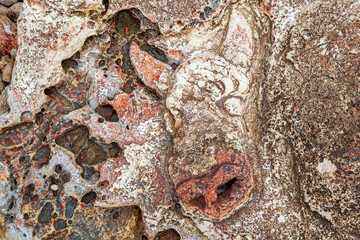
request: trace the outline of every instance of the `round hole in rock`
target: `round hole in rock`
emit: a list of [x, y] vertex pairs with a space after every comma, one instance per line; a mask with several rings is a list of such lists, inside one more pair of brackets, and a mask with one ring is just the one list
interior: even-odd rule
[[55, 167], [55, 171], [56, 173], [60, 173], [62, 171], [62, 167], [61, 164], [57, 164]]
[[236, 178], [232, 178], [232, 179], [225, 183], [226, 184], [220, 185], [217, 189], [217, 196], [221, 196], [222, 195], [228, 191], [232, 190], [231, 189], [231, 186], [236, 182]]
[[120, 217], [120, 213], [117, 211], [116, 210], [112, 216], [113, 219], [118, 219]]
[[154, 240], [170, 240], [168, 239], [175, 240], [180, 240], [181, 238], [178, 232], [174, 229], [168, 229], [168, 230], [161, 232], [156, 236]]

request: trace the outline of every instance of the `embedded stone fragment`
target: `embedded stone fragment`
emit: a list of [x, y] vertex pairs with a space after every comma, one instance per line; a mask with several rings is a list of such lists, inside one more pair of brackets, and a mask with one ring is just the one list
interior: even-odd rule
[[3, 147], [7, 148], [20, 147], [18, 146], [29, 144], [33, 142], [34, 138], [32, 131], [33, 131], [34, 124], [30, 122], [26, 123], [22, 123], [14, 126], [14, 127], [3, 130], [0, 134], [0, 145]]
[[87, 127], [83, 126], [79, 126], [75, 128], [66, 132], [62, 135], [56, 138], [55, 142], [61, 146], [66, 148], [74, 153], [79, 153], [87, 141], [87, 140], [89, 136], [89, 131]]
[[90, 139], [89, 139], [85, 145], [84, 144], [83, 148], [76, 159], [76, 162], [79, 164], [94, 165], [102, 162], [106, 160], [107, 159], [107, 155], [106, 153], [101, 146], [94, 141]]
[[89, 203], [96, 200], [96, 198], [97, 194], [95, 192], [91, 191], [87, 193], [81, 198], [81, 202], [86, 204], [90, 204]]
[[49, 145], [44, 145], [46, 146], [42, 146], [36, 153], [32, 159], [36, 164], [37, 166], [42, 167], [42, 166], [47, 164], [49, 161], [51, 157], [51, 147], [50, 149]]
[[[116, 112], [112, 106], [108, 104], [104, 105], [102, 105], [97, 107], [95, 110], [95, 111], [103, 117], [107, 121], [113, 122], [117, 122], [119, 119]], [[100, 119], [99, 120], [100, 122]]]
[[14, 61], [9, 57], [7, 56], [3, 56], [0, 60], [0, 68], [2, 76], [2, 80], [5, 82], [10, 83], [12, 75]]
[[51, 203], [50, 202], [46, 202], [41, 211], [38, 217], [38, 222], [43, 224], [47, 224], [50, 223], [54, 209]]
[[[357, 63], [359, 58], [360, 40], [355, 32], [360, 31], [360, 25], [350, 20], [358, 17], [358, 11], [352, 10], [360, 5], [349, 2], [338, 8], [334, 8], [335, 5], [312, 4], [310, 9], [304, 12], [298, 17], [305, 21], [293, 28], [289, 42], [289, 50], [286, 54], [287, 59], [292, 62], [294, 69], [290, 70], [286, 77], [288, 83], [296, 83], [306, 87], [293, 102], [294, 113], [289, 120], [291, 124], [291, 134], [294, 139], [293, 143], [298, 147], [294, 150], [299, 164], [298, 172], [300, 188], [306, 204], [336, 227], [352, 236], [360, 237], [360, 220], [359, 215], [360, 205], [355, 203], [360, 198], [359, 137], [359, 126], [360, 114], [358, 105], [359, 99], [359, 81], [355, 80], [359, 67]], [[311, 17], [313, 11], [320, 12], [325, 12], [329, 14], [324, 20], [324, 16]], [[311, 35], [311, 40], [307, 38], [307, 31], [309, 25], [314, 26]], [[334, 59], [333, 55], [340, 47], [342, 53]], [[312, 79], [311, 83], [307, 85], [307, 79]], [[294, 122], [300, 122], [296, 126]]]

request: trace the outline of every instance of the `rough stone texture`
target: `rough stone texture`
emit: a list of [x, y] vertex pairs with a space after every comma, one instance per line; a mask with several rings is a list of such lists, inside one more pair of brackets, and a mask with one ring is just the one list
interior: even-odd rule
[[360, 5], [356, 0], [322, 1], [287, 1], [281, 0], [249, 1], [100, 1], [94, 0], [26, 1], [19, 6], [0, 11], [0, 39], [0, 57], [15, 63], [2, 66], [0, 106], [0, 239], [157, 239], [360, 239], [360, 171], [359, 113]]
[[7, 83], [10, 83], [11, 80], [13, 67], [14, 63], [13, 59], [12, 59], [8, 56], [3, 56], [0, 60], [0, 68], [2, 75], [2, 80]]
[[12, 50], [17, 48], [17, 31], [16, 26], [9, 18], [2, 14], [0, 14], [0, 54], [2, 55], [6, 55], [10, 54]]

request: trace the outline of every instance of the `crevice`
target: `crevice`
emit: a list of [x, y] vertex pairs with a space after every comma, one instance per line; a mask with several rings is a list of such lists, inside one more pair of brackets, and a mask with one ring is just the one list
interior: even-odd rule
[[109, 0], [102, 0], [102, 4], [104, 5], [105, 9], [104, 15], [108, 10], [109, 6]]
[[232, 184], [233, 185], [236, 181], [237, 179], [236, 178], [232, 178], [232, 179], [225, 183], [226, 184], [220, 185], [217, 189], [217, 195], [218, 197], [222, 195], [226, 195], [227, 192], [231, 191]]

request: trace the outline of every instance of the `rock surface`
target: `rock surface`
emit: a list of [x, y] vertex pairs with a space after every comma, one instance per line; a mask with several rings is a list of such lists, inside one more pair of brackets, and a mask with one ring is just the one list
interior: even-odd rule
[[18, 0], [0, 0], [0, 4], [1, 4], [8, 7], [12, 6], [14, 3], [18, 2]]
[[360, 143], [359, 114], [360, 4], [355, 0], [321, 1], [248, 0], [240, 1], [153, 1], [48, 0], [18, 2], [11, 16], [11, 8], [0, 12], [0, 69], [2, 73], [0, 103], [0, 239], [157, 239], [360, 239]]

